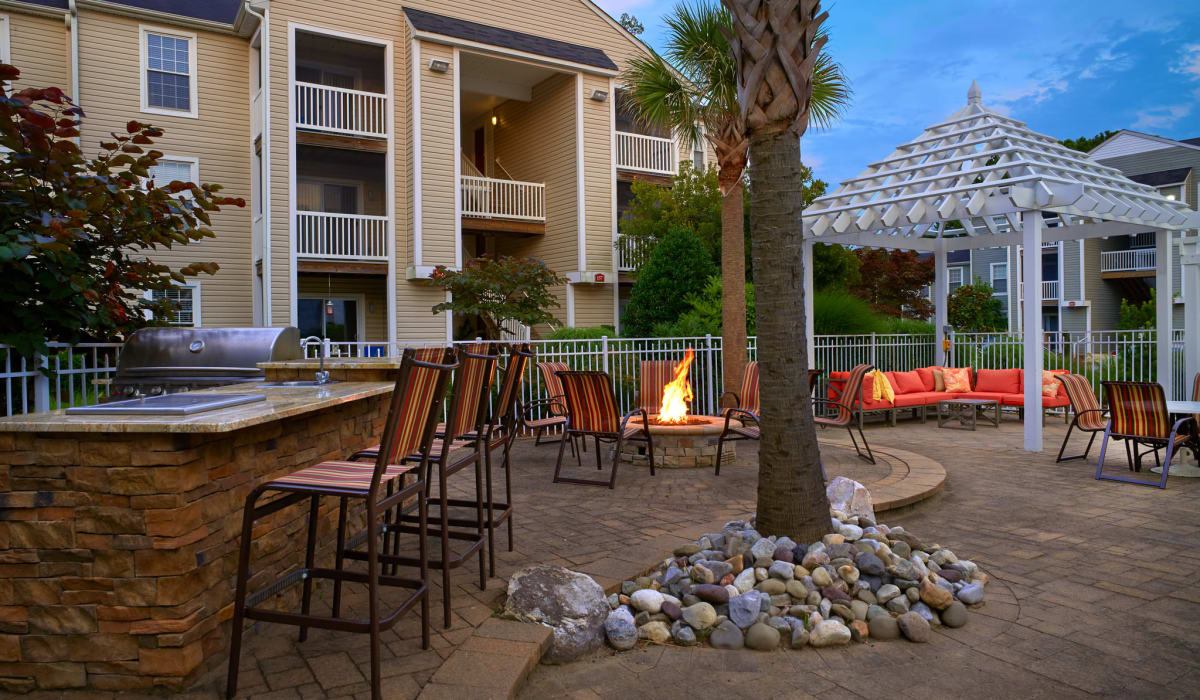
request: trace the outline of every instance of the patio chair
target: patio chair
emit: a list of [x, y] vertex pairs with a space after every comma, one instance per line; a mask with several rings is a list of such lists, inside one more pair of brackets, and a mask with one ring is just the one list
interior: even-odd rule
[[636, 402], [638, 406], [649, 414], [656, 415], [660, 411], [663, 392], [666, 385], [673, 380], [676, 362], [669, 360], [642, 360], [639, 366], [639, 389]]
[[746, 363], [739, 393], [727, 392], [721, 398], [732, 396], [737, 406], [724, 410], [725, 423], [718, 440], [718, 453], [714, 474], [719, 476], [723, 454], [723, 443], [727, 441], [750, 440], [759, 440], [761, 436], [761, 425], [758, 417], [759, 409], [759, 369], [757, 360]]
[[[226, 694], [230, 698], [236, 694], [245, 619], [300, 626], [300, 640], [305, 641], [309, 627], [370, 634], [370, 680], [373, 699], [381, 696], [381, 659], [380, 636], [417, 604], [421, 605], [423, 649], [430, 647], [426, 546], [425, 468], [449, 378], [457, 364], [454, 350], [440, 348], [429, 361], [418, 359], [415, 350], [405, 350], [387, 416], [381, 446], [373, 463], [349, 461], [326, 461], [264, 483], [252, 490], [245, 501], [238, 558]], [[254, 521], [307, 500], [309, 512], [304, 565], [247, 595]], [[366, 530], [366, 572], [345, 570], [339, 555], [334, 569], [315, 567], [319, 502], [322, 495], [339, 498], [337, 551], [341, 551], [342, 537], [351, 499], [365, 502]], [[396, 563], [380, 544], [385, 514], [411, 497], [417, 501], [418, 578], [403, 578], [382, 573], [383, 566]], [[310, 614], [313, 578], [367, 584], [367, 620], [361, 619], [362, 610], [352, 617], [342, 617], [336, 604], [331, 616]], [[386, 615], [381, 612], [379, 586], [409, 588], [412, 592]], [[278, 593], [295, 584], [302, 585], [301, 613], [278, 610]], [[397, 456], [416, 453], [427, 455], [420, 463], [405, 465], [397, 464]], [[277, 497], [260, 505], [259, 499], [270, 492]], [[383, 485], [397, 486], [384, 494]]]
[[[531, 401], [522, 406], [523, 428], [535, 432], [535, 445], [539, 445], [542, 434], [548, 430], [561, 427], [566, 421], [567, 410], [564, 401], [562, 384], [555, 372], [570, 370], [566, 363], [556, 362], [538, 362], [537, 367], [546, 388], [547, 398]], [[539, 409], [550, 415], [539, 418], [532, 418]]]
[[[814, 422], [821, 427], [845, 427], [849, 433], [858, 456], [869, 463], [876, 464], [875, 459], [867, 441], [860, 422], [856, 426], [854, 405], [856, 400], [861, 401], [861, 397], [863, 380], [867, 373], [873, 370], [871, 365], [863, 364], [852, 367], [838, 400], [816, 397], [812, 398], [814, 409], [825, 409], [815, 411]], [[861, 449], [853, 433], [856, 427], [863, 444]]]
[[[621, 457], [621, 448], [624, 440], [646, 441], [651, 476], [655, 474], [652, 436], [648, 428], [648, 412], [641, 408], [633, 409], [622, 417], [619, 413], [611, 379], [604, 371], [561, 371], [557, 374], [563, 385], [568, 413], [554, 474], [554, 482], [607, 486], [614, 489], [618, 467]], [[561, 468], [567, 442], [577, 437], [585, 439], [590, 436], [595, 440], [597, 470], [601, 470], [600, 442], [615, 442], [611, 474], [608, 481], [561, 477]], [[630, 419], [640, 414], [641, 425], [629, 426]]]
[[[1158, 383], [1107, 381], [1102, 383], [1111, 416], [1105, 431], [1095, 478], [1165, 488], [1171, 460], [1177, 448], [1183, 446], [1194, 446], [1195, 416], [1189, 415], [1171, 423], [1163, 388]], [[1110, 439], [1123, 440], [1130, 470], [1140, 472], [1142, 459], [1146, 454], [1154, 453], [1156, 464], [1162, 465], [1162, 477], [1156, 482], [1123, 477], [1104, 475], [1102, 471]], [[1165, 457], [1160, 463], [1158, 451], [1166, 447]], [[1150, 448], [1143, 452], [1138, 451], [1139, 446]]]
[[[1054, 376], [1063, 384], [1070, 402], [1073, 417], [1070, 422], [1067, 433], [1060, 448], [1056, 462], [1087, 458], [1097, 433], [1103, 432], [1107, 425], [1106, 413], [1095, 395], [1089, 380], [1083, 376], [1071, 374], [1058, 374]], [[1084, 453], [1068, 456], [1063, 456], [1072, 433], [1076, 429], [1091, 433]]]

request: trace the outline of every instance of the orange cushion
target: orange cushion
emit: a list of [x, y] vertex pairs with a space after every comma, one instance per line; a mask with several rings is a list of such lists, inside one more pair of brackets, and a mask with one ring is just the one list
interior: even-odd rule
[[1021, 393], [1021, 369], [981, 369], [977, 372], [975, 391], [1006, 394], [1007, 393]]
[[893, 383], [897, 388], [897, 394], [918, 393], [926, 391], [923, 381], [916, 371], [889, 373], [894, 376], [895, 381]]
[[970, 376], [970, 368], [942, 368], [945, 384], [946, 392], [967, 392], [971, 391]]
[[[1046, 408], [1067, 406], [1070, 403], [1068, 397], [1049, 397], [1042, 395], [1042, 406]], [[1003, 397], [1002, 402], [1005, 405], [1018, 406], [1024, 406], [1024, 398], [1023, 394], [1008, 394]]]
[[1046, 397], [1058, 397], [1061, 392], [1065, 391], [1065, 385], [1054, 378], [1054, 374], [1062, 373], [1062, 370], [1042, 370], [1042, 394]]
[[986, 400], [994, 400], [1002, 403], [1004, 398], [1007, 394], [1002, 392], [980, 391], [971, 391], [963, 394], [958, 398]]
[[895, 402], [895, 407], [905, 407], [929, 405], [934, 405], [940, 400], [944, 400], [949, 397], [943, 392], [923, 392], [903, 394], [897, 395]]
[[919, 376], [923, 387], [922, 391], [931, 392], [935, 390], [935, 382], [933, 373], [934, 367], [927, 367], [925, 368], [918, 368], [913, 371]]

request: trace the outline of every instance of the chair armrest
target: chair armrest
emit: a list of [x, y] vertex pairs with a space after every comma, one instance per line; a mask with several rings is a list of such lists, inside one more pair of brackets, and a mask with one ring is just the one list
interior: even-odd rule
[[648, 414], [646, 410], [641, 408], [635, 408], [624, 415], [622, 418], [619, 432], [623, 434], [629, 420], [636, 415], [640, 414], [643, 422], [644, 430], [648, 433]]
[[1171, 430], [1171, 435], [1173, 436], [1179, 433], [1181, 427], [1185, 424], [1190, 422], [1194, 423], [1195, 420], [1193, 416], [1186, 416], [1176, 421]]
[[856, 410], [848, 405], [831, 399], [814, 397], [811, 399], [815, 409], [817, 404], [823, 404], [838, 407], [852, 413]]
[[756, 414], [746, 409], [734, 408], [730, 408], [725, 411], [727, 425], [730, 418], [736, 417], [740, 420], [744, 418], [751, 420], [757, 425], [761, 424], [760, 420]]
[[721, 394], [718, 400], [718, 405], [728, 396], [732, 396], [734, 400], [736, 406], [741, 406], [741, 401], [740, 396], [735, 392], [729, 391]]
[[564, 403], [557, 397], [534, 400], [527, 403], [521, 403], [519, 409], [522, 421], [525, 422], [532, 419], [532, 413], [534, 409], [548, 407], [559, 412], [559, 416], [566, 416], [568, 411]]

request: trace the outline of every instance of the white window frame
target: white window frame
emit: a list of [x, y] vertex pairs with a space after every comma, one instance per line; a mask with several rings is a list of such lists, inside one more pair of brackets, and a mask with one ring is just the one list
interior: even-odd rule
[[[989, 268], [990, 282], [993, 289], [993, 296], [1003, 296], [1007, 297], [1009, 293], [1009, 285], [1008, 266], [1008, 262], [991, 263]], [[995, 270], [999, 266], [1004, 266], [1006, 271], [1004, 279], [1005, 286], [1002, 291], [997, 291]]]
[[[192, 118], [198, 118], [198, 88], [197, 61], [198, 47], [197, 34], [179, 31], [174, 29], [149, 25], [139, 25], [140, 87], [140, 98], [141, 112], [152, 114]], [[148, 72], [147, 39], [150, 33], [178, 39], [186, 39], [189, 43], [189, 110], [179, 110], [150, 106], [148, 102]]]
[[[188, 181], [198, 185], [200, 184], [199, 175], [199, 159], [196, 157], [167, 155], [165, 154], [157, 159], [160, 163], [164, 161], [175, 162], [185, 162], [189, 164], [190, 168], [190, 173]], [[188, 198], [192, 196], [190, 192], [182, 192], [177, 196]], [[162, 187], [165, 183], [161, 183], [156, 181], [156, 187]], [[150, 178], [146, 178], [143, 183], [148, 182]]]
[[964, 266], [947, 266], [946, 270], [947, 274], [947, 286], [946, 293], [949, 294], [956, 288], [951, 286], [957, 281], [951, 278], [956, 273], [958, 277], [957, 282], [958, 286], [964, 286]]
[[0, 62], [12, 64], [11, 50], [10, 29], [10, 19], [8, 14], [0, 14]]
[[[189, 325], [172, 322], [168, 325], [172, 327], [184, 327], [201, 328], [202, 314], [201, 315], [202, 305], [202, 293], [200, 281], [188, 281], [190, 282], [178, 283], [176, 286], [190, 289], [192, 296], [192, 323]], [[143, 295], [148, 300], [153, 300], [153, 290], [147, 290]]]

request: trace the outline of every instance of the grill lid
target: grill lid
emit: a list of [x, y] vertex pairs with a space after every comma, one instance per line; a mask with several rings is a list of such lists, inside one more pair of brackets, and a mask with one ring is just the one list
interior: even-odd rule
[[121, 353], [114, 382], [135, 383], [183, 376], [196, 379], [260, 379], [264, 374], [256, 365], [261, 362], [293, 360], [301, 357], [300, 337], [297, 327], [268, 328], [186, 328], [166, 327], [146, 328], [135, 332], [126, 342]]

